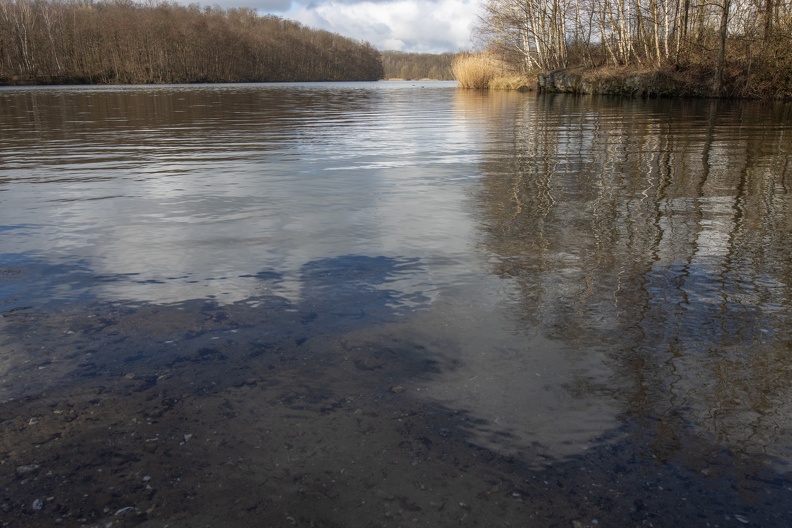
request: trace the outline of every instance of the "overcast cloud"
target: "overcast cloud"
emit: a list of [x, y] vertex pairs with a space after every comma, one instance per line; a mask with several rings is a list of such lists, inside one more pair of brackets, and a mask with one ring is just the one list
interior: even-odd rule
[[[466, 50], [471, 48], [470, 34], [480, 5], [480, 0], [220, 0], [216, 1], [204, 0], [199, 3], [206, 5], [218, 5], [224, 8], [239, 7], [252, 7], [262, 14], [267, 13], [298, 21], [310, 27], [324, 29], [358, 40], [367, 41], [380, 50], [392, 50], [435, 53]], [[187, 5], [191, 0], [179, 0]]]

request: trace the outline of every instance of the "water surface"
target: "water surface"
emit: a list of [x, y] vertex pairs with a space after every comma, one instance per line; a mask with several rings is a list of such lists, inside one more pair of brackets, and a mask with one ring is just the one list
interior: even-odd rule
[[[441, 525], [502, 523], [644, 525], [784, 525], [790, 514], [792, 327], [792, 195], [792, 107], [751, 102], [641, 100], [465, 91], [450, 83], [383, 83], [0, 89], [0, 399], [7, 438], [1, 454], [14, 491], [7, 510], [32, 527], [45, 513], [64, 520], [99, 522], [118, 514], [131, 524], [222, 522], [232, 513], [244, 524]], [[98, 457], [85, 448], [62, 468], [62, 449], [113, 444]], [[203, 491], [216, 485], [254, 491], [229, 496]], [[132, 486], [159, 466], [160, 486]], [[97, 483], [120, 490], [107, 499], [92, 499]], [[185, 446], [206, 463], [194, 474]], [[97, 404], [114, 411], [90, 419]], [[61, 484], [72, 478], [88, 483], [74, 489]], [[107, 428], [126, 431], [110, 441]], [[53, 477], [38, 469], [58, 465]]]

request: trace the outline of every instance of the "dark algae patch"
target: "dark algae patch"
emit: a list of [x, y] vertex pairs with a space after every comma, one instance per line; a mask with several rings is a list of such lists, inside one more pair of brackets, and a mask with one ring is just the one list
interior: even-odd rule
[[[668, 418], [623, 418], [621, 427], [592, 441], [585, 453], [554, 461], [529, 445], [508, 454], [477, 444], [473, 434], [489, 425], [487, 418], [420, 398], [421, 387], [457, 365], [443, 343], [405, 334], [404, 319], [422, 317], [420, 310], [399, 315], [398, 295], [384, 287], [401, 266], [417, 266], [418, 262], [358, 257], [314, 261], [303, 269], [307, 293], [299, 303], [269, 295], [225, 306], [203, 301], [158, 305], [97, 302], [3, 312], [0, 327], [4, 390], [0, 407], [0, 525], [6, 527], [72, 526], [155, 527], [242, 526], [786, 526], [790, 517], [792, 482], [763, 463], [719, 449]], [[27, 358], [10, 364], [9, 357]]]

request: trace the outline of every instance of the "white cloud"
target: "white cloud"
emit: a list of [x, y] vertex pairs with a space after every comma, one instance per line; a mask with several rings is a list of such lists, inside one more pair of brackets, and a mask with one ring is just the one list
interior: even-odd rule
[[251, 8], [261, 12], [275, 13], [278, 12], [284, 12], [290, 9], [292, 5], [292, 0], [206, 0], [195, 2], [188, 0], [177, 0], [177, 2], [186, 5], [193, 3], [197, 3], [204, 6], [218, 6], [224, 9], [237, 8], [242, 7]]
[[[217, 5], [223, 8], [248, 7], [267, 13], [298, 21], [309, 27], [328, 30], [356, 40], [367, 41], [380, 50], [392, 50], [435, 53], [454, 52], [471, 48], [470, 36], [480, 4], [480, 0], [216, 0], [202, 0], [201, 5]], [[192, 0], [177, 0], [187, 5]]]
[[301, 22], [308, 26], [330, 30], [356, 39], [368, 41], [377, 48], [416, 52], [431, 52], [458, 51], [470, 48], [470, 36], [478, 4], [470, 0], [404, 0], [376, 1], [368, 0], [352, 3], [342, 0], [329, 0], [324, 2], [304, 4], [296, 3], [283, 15]]

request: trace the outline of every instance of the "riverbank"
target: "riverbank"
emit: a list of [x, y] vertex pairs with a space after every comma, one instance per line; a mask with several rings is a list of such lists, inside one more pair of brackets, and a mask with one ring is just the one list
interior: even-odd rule
[[[637, 97], [712, 97], [712, 72], [699, 68], [639, 68], [626, 67], [574, 68], [540, 73], [536, 77], [536, 89], [541, 92], [556, 93], [567, 93], [632, 96]], [[792, 86], [766, 80], [759, 77], [733, 73], [724, 77], [723, 88], [720, 97], [733, 98], [787, 99], [792, 97]]]

